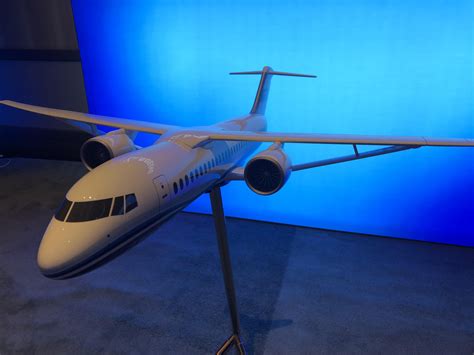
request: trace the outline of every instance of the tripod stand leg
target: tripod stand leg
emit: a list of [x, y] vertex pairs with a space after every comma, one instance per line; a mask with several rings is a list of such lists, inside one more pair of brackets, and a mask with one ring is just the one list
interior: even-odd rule
[[240, 338], [240, 324], [235, 289], [233, 279], [233, 275], [227, 237], [227, 231], [223, 207], [220, 187], [215, 187], [210, 191], [211, 204], [213, 213], [216, 232], [219, 252], [225, 287], [228, 305], [231, 317], [233, 333], [217, 352], [218, 355], [223, 354], [234, 344], [241, 355], [246, 353]]

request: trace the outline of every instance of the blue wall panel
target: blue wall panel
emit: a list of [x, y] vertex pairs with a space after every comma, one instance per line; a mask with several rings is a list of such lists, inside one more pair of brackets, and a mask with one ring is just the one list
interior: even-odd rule
[[[82, 0], [73, 2], [90, 112], [181, 125], [209, 124], [248, 112], [258, 83], [258, 77], [229, 77], [228, 71], [253, 70], [269, 65], [278, 70], [314, 73], [319, 76], [317, 80], [275, 77], [267, 108], [270, 130], [281, 131], [399, 135], [427, 135], [445, 137], [474, 137], [473, 40], [473, 5], [472, 1], [324, 1], [227, 1], [141, 1], [128, 3], [106, 0], [99, 2]], [[286, 186], [276, 195], [265, 197], [255, 195], [242, 183], [233, 183], [224, 188], [226, 211], [229, 215], [309, 226], [474, 246], [474, 151], [467, 148], [424, 148], [368, 160], [325, 167], [293, 174]], [[351, 152], [351, 147], [286, 145], [294, 163], [299, 163]], [[200, 198], [188, 210], [209, 211], [208, 198]], [[150, 137], [141, 137], [142, 143]]]

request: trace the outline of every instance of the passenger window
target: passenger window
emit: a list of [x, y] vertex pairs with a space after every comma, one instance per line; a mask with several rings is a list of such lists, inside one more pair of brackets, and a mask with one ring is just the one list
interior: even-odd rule
[[208, 170], [211, 170], [211, 162], [208, 162], [207, 164]]
[[178, 192], [178, 187], [176, 182], [174, 182], [173, 185], [174, 193], [177, 194]]
[[72, 204], [72, 202], [65, 198], [61, 205], [57, 211], [55, 215], [55, 218], [60, 221], [64, 221], [70, 208]]
[[180, 189], [183, 190], [184, 186], [183, 180], [180, 178], [179, 181]]
[[124, 213], [124, 196], [118, 196], [120, 197], [115, 197], [114, 202], [114, 203], [111, 215], [123, 215]]
[[194, 174], [192, 171], [190, 174], [190, 178], [191, 182], [194, 182]]
[[185, 181], [187, 187], [189, 184], [189, 180], [188, 175], [185, 175]]
[[203, 170], [202, 166], [199, 167], [200, 175], [201, 177], [203, 174]]
[[135, 194], [130, 194], [126, 195], [126, 210], [127, 214], [129, 212], [138, 206], [137, 200]]
[[195, 169], [195, 174], [196, 180], [198, 178], [199, 174], [198, 173], [198, 169]]

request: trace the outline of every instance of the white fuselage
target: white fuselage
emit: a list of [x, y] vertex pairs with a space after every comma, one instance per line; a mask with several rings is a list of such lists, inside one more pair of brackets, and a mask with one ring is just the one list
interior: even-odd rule
[[[80, 179], [68, 192], [64, 203], [51, 221], [44, 235], [38, 253], [38, 264], [41, 271], [45, 276], [60, 279], [77, 276], [97, 267], [128, 249], [146, 236], [154, 229], [202, 194], [208, 191], [214, 186], [222, 183], [229, 172], [244, 161], [261, 144], [254, 142], [228, 141], [214, 141], [199, 147], [192, 148], [200, 137], [198, 128], [172, 131], [164, 135], [152, 146], [122, 155], [99, 166]], [[266, 131], [266, 121], [264, 116], [253, 114], [205, 128], [206, 132], [227, 130]]]

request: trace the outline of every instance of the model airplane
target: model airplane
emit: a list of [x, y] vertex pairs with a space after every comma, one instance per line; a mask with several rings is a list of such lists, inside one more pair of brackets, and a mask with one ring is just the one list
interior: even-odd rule
[[[439, 139], [424, 137], [396, 137], [318, 134], [278, 133], [266, 132], [267, 123], [264, 114], [272, 76], [279, 75], [310, 77], [314, 76], [273, 71], [270, 67], [264, 67], [262, 71], [242, 72], [230, 74], [255, 74], [261, 77], [253, 107], [248, 115], [208, 126], [188, 128], [67, 111], [29, 105], [6, 100], [0, 103], [20, 109], [61, 119], [79, 121], [94, 125], [112, 126], [119, 129], [86, 140], [81, 149], [81, 159], [90, 172], [80, 179], [68, 192], [64, 201], [52, 219], [45, 233], [38, 251], [38, 264], [42, 273], [49, 278], [62, 279], [74, 277], [89, 271], [105, 263], [137, 243], [158, 226], [188, 205], [199, 196], [231, 180], [244, 180], [254, 192], [264, 195], [273, 194], [283, 187], [292, 172], [305, 169], [381, 155], [424, 146], [474, 146], [474, 139]], [[351, 155], [293, 166], [283, 148], [284, 143], [345, 144], [353, 145], [355, 152]], [[151, 147], [137, 148], [132, 140], [135, 132], [147, 132], [161, 135]], [[388, 145], [389, 147], [358, 153], [357, 144], [370, 145]], [[251, 156], [262, 142], [274, 143], [269, 148], [252, 156], [245, 166], [240, 165]]]

